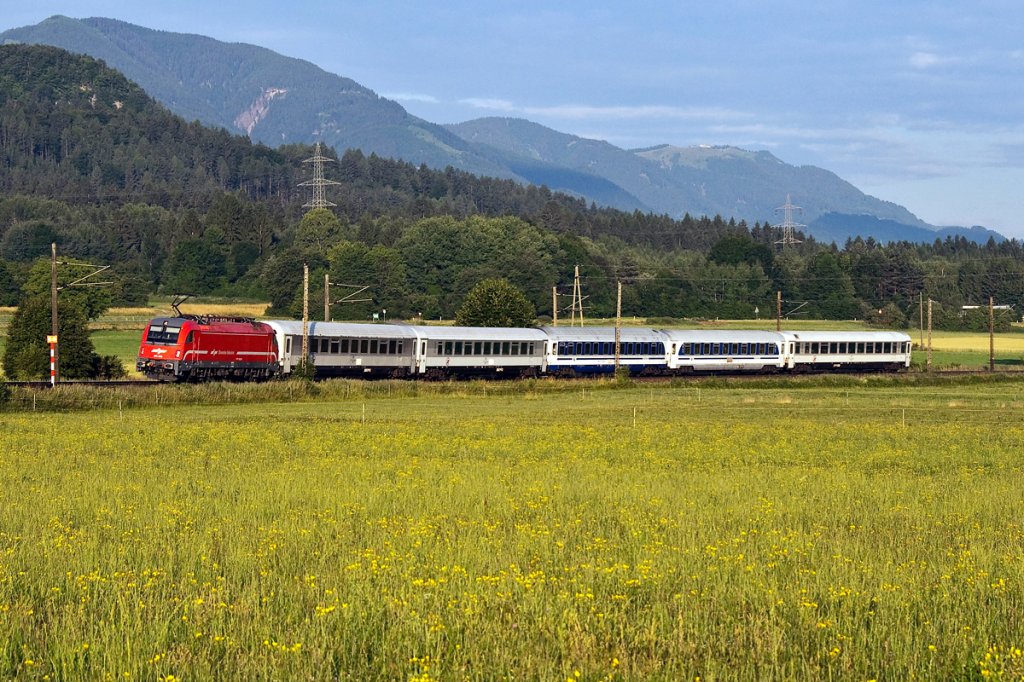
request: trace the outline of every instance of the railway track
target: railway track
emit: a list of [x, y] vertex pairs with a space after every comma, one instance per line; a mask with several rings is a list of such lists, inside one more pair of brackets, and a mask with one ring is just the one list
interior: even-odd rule
[[[95, 381], [84, 380], [82, 381], [63, 381], [58, 383], [58, 387], [75, 386], [83, 386], [107, 388], [113, 388], [133, 386], [153, 386], [160, 385], [161, 382], [149, 380], [129, 380]], [[40, 389], [48, 389], [52, 387], [49, 381], [7, 381], [7, 385], [13, 387], [20, 387]]]
[[[783, 373], [769, 374], [719, 373], [709, 372], [705, 373], [665, 376], [641, 376], [631, 377], [630, 381], [646, 383], [662, 383], [674, 380], [726, 379], [738, 382], [758, 380], [787, 379], [819, 375], [819, 373]], [[174, 386], [174, 382], [164, 382], [143, 379], [139, 380], [93, 381], [88, 380], [59, 382], [59, 387], [76, 386], [83, 386], [99, 388], [112, 388], [150, 386]], [[1024, 377], [1024, 370], [999, 370], [993, 373], [985, 369], [953, 369], [928, 372], [902, 372], [897, 376], [909, 376], [914, 375], [950, 377], [957, 376], [979, 376], [992, 374]], [[43, 390], [51, 388], [50, 381], [7, 381], [8, 386]], [[861, 372], [835, 372], [841, 376], [865, 377], [893, 376], [893, 373]], [[563, 378], [560, 380], [587, 382], [599, 376], [581, 376], [573, 378]], [[604, 374], [599, 377], [608, 378], [612, 375]], [[327, 381], [331, 379], [319, 379], [316, 381]]]

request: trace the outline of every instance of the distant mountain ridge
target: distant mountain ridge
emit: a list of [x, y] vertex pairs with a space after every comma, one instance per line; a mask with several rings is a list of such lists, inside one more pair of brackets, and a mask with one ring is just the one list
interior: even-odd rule
[[[259, 46], [218, 41], [204, 36], [154, 30], [106, 18], [73, 19], [56, 15], [38, 24], [0, 32], [0, 42], [44, 43], [99, 58], [140, 85], [153, 97], [182, 117], [246, 134], [254, 141], [272, 146], [319, 140], [341, 151], [350, 147], [435, 168], [452, 167], [477, 174], [542, 185], [611, 207], [680, 216], [719, 215], [751, 223], [780, 221], [776, 211], [788, 194], [804, 209], [800, 217], [811, 235], [840, 242], [855, 233], [878, 240], [901, 239], [919, 241], [944, 236], [900, 206], [867, 195], [829, 171], [811, 166], [794, 167], [765, 151], [747, 151], [732, 147], [676, 147], [666, 145], [627, 151], [605, 142], [568, 135], [522, 119], [484, 118], [448, 126], [434, 124], [407, 113], [402, 106], [347, 78], [327, 72], [307, 61], [286, 57]], [[949, 228], [952, 233], [983, 241], [1002, 236], [983, 228]]]

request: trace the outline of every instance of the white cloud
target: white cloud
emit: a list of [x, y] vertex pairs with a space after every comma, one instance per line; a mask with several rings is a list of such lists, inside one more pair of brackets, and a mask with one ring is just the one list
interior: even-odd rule
[[933, 52], [925, 51], [917, 51], [912, 54], [909, 59], [910, 66], [916, 69], [923, 70], [957, 63], [961, 60], [955, 57], [944, 57]]
[[467, 98], [459, 100], [459, 103], [467, 105], [474, 108], [496, 110], [510, 112], [520, 111], [513, 103], [507, 100], [492, 98]]
[[441, 102], [440, 100], [432, 95], [416, 93], [382, 93], [381, 96], [388, 99], [399, 101], [407, 101], [436, 104]]

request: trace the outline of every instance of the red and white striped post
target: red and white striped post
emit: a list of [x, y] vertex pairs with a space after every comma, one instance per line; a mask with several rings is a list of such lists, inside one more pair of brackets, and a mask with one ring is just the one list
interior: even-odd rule
[[50, 365], [50, 379], [51, 387], [55, 387], [56, 379], [55, 354], [57, 342], [58, 342], [58, 336], [54, 335], [47, 335], [47, 341], [49, 345]]

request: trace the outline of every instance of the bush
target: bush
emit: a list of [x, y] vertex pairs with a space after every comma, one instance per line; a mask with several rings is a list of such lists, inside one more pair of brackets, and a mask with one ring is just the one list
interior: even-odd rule
[[0, 379], [0, 410], [2, 410], [10, 400], [10, 390], [8, 385], [6, 381]]
[[97, 379], [106, 380], [116, 380], [126, 378], [127, 372], [121, 359], [116, 356], [111, 355], [101, 356], [96, 355], [93, 359], [93, 365], [92, 376]]
[[900, 308], [892, 302], [880, 309], [871, 307], [872, 308], [865, 307], [862, 311], [864, 321], [870, 326], [889, 329], [905, 329], [908, 321], [906, 316]]

